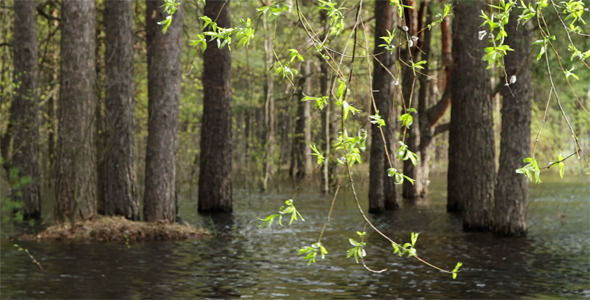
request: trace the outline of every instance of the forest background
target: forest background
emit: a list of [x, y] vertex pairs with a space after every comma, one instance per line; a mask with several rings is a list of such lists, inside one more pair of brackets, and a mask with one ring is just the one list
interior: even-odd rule
[[[337, 134], [337, 112], [330, 116], [312, 108], [313, 101], [300, 101], [310, 96], [322, 95], [322, 78], [329, 74], [321, 62], [322, 49], [314, 47], [305, 30], [301, 30], [300, 15], [307, 16], [310, 27], [328, 33], [326, 14], [331, 6], [339, 8], [343, 18], [337, 20], [341, 31], [329, 41], [334, 53], [346, 52], [340, 59], [349, 59], [348, 35], [357, 28], [355, 13], [363, 20], [364, 25], [357, 38], [365, 47], [357, 59], [341, 65], [343, 74], [355, 73], [349, 83], [351, 105], [360, 110], [351, 112], [348, 132], [354, 135], [362, 128], [369, 130], [371, 111], [371, 59], [367, 55], [375, 44], [373, 2], [358, 10], [357, 3], [322, 1], [286, 1], [274, 3], [255, 1], [233, 1], [231, 5], [231, 24], [238, 26], [247, 24], [256, 32], [253, 40], [246, 45], [224, 45], [231, 48], [231, 148], [232, 177], [237, 186], [266, 190], [277, 188], [282, 180], [292, 180], [296, 186], [310, 181], [309, 175], [322, 185], [315, 188], [328, 192], [347, 179], [345, 168], [337, 166], [337, 157], [328, 158], [330, 178], [323, 176], [326, 171], [312, 165], [310, 144], [322, 145], [326, 135], [326, 122], [333, 124], [330, 133]], [[579, 151], [588, 153], [590, 145], [590, 120], [586, 109], [590, 92], [590, 74], [585, 61], [569, 59], [568, 34], [556, 34], [552, 47], [567, 58], [560, 59], [548, 51], [547, 56], [556, 75], [552, 77], [556, 94], [563, 95], [560, 102], [546, 100], [552, 89], [544, 59], [532, 64], [532, 108], [531, 139], [537, 160], [542, 166]], [[201, 136], [204, 130], [215, 132], [216, 128], [203, 129], [203, 48], [199, 38], [203, 31], [203, 1], [185, 1], [182, 5], [183, 17], [172, 17], [182, 20], [179, 41], [181, 48], [181, 73], [177, 138], [175, 185], [178, 193], [196, 194], [201, 157]], [[39, 92], [37, 107], [39, 114], [38, 156], [42, 195], [49, 195], [54, 188], [58, 141], [57, 135], [60, 85], [61, 1], [35, 1], [34, 21], [37, 27], [38, 63], [37, 87]], [[399, 23], [398, 32], [409, 32], [411, 36], [398, 40], [399, 49], [410, 46], [410, 41], [423, 42], [424, 34], [413, 40], [413, 34], [430, 32], [430, 55], [426, 67], [414, 68], [429, 76], [421, 84], [428, 87], [427, 104], [434, 105], [445, 99], [449, 49], [448, 41], [452, 11], [445, 20], [434, 18], [445, 13], [445, 1], [405, 1], [417, 15], [419, 8], [429, 9], [433, 26], [427, 29], [419, 24], [431, 25], [425, 19], [410, 29]], [[133, 49], [134, 159], [138, 183], [144, 182], [146, 149], [148, 142], [148, 33], [146, 21], [146, 1], [132, 1]], [[5, 163], [19, 151], [10, 141], [10, 111], [20, 83], [15, 78], [13, 60], [14, 27], [21, 23], [16, 20], [12, 0], [0, 3], [0, 98], [0, 131], [2, 135], [2, 156]], [[101, 182], [107, 174], [102, 174], [106, 141], [105, 125], [109, 117], [105, 102], [109, 89], [105, 89], [107, 80], [106, 31], [107, 1], [98, 1], [92, 15], [96, 20], [95, 38], [96, 104], [91, 112], [94, 123], [98, 179], [97, 198], [99, 211], [103, 205]], [[449, 146], [448, 135], [449, 111], [441, 109], [433, 147], [428, 150], [431, 157], [430, 172], [446, 172]], [[399, 140], [404, 134], [403, 119], [396, 119], [408, 112], [401, 95], [407, 100], [413, 82], [407, 75], [400, 75], [394, 85], [411, 86], [402, 93], [396, 93], [394, 98], [395, 130]], [[501, 117], [502, 98], [496, 89], [492, 98], [493, 118], [496, 153], [500, 153]], [[490, 86], [503, 86], [505, 80], [502, 67], [493, 66]], [[556, 15], [547, 15], [546, 24], [550, 31], [563, 32], [564, 25]], [[587, 33], [570, 36], [579, 49], [590, 49]], [[568, 172], [577, 175], [588, 171], [584, 163], [572, 163], [568, 162]], [[13, 186], [19, 183], [10, 164], [4, 163], [6, 170], [6, 182]], [[579, 139], [580, 150], [572, 138], [568, 119]], [[361, 162], [369, 161], [367, 150], [358, 154]], [[534, 62], [540, 48], [534, 48], [528, 56]], [[366, 164], [361, 164], [357, 176], [368, 173]], [[398, 69], [408, 64], [399, 53]], [[498, 1], [482, 2], [486, 10]], [[51, 219], [52, 211], [45, 211], [42, 219]], [[142, 199], [143, 188], [140, 183], [137, 199]], [[159, 11], [160, 20], [165, 20], [166, 14]], [[474, 19], [483, 24], [484, 19], [478, 16]], [[338, 76], [329, 75], [333, 84]]]

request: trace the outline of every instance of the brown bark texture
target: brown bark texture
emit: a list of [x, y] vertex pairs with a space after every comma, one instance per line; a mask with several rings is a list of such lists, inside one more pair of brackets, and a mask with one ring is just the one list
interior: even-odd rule
[[173, 16], [173, 20], [166, 33], [162, 33], [162, 26], [156, 23], [165, 19], [167, 15], [162, 8], [164, 0], [153, 1], [149, 0], [146, 3], [146, 28], [148, 68], [148, 96], [149, 100], [148, 109], [148, 135], [146, 153], [144, 206], [143, 211], [145, 221], [152, 221], [162, 220], [171, 222], [176, 220], [176, 165], [177, 133], [179, 114], [181, 83], [181, 43], [183, 19], [184, 15], [182, 5], [178, 6], [178, 9]]
[[302, 63], [296, 96], [297, 106], [297, 115], [295, 125], [295, 133], [293, 147], [293, 157], [292, 164], [293, 166], [291, 174], [296, 178], [300, 179], [312, 173], [312, 163], [311, 150], [308, 145], [311, 141], [311, 128], [310, 120], [311, 116], [310, 103], [309, 101], [302, 101], [304, 94], [309, 95], [311, 94], [310, 90], [311, 76], [310, 64], [308, 60], [307, 62]]
[[104, 151], [103, 174], [104, 209], [107, 215], [121, 215], [131, 220], [139, 220], [139, 202], [137, 188], [135, 164], [134, 115], [133, 38], [132, 23], [133, 25], [132, 0], [109, 0], [105, 2], [106, 12], [104, 18], [106, 30], [106, 48], [105, 61], [106, 69], [105, 84], [106, 96], [105, 100], [104, 135], [105, 147]]
[[58, 115], [59, 124], [56, 169], [56, 194], [54, 215], [57, 222], [92, 219], [96, 214], [96, 187], [97, 183], [96, 164], [95, 130], [94, 113], [96, 100], [95, 89], [96, 78], [95, 59], [95, 21], [96, 9], [94, 0], [81, 1], [62, 1], [61, 67], [60, 92]]
[[[204, 54], [203, 84], [204, 98], [201, 137], [201, 154], [198, 199], [198, 211], [203, 212], [232, 212], [232, 182], [231, 178], [232, 160], [232, 125], [231, 108], [232, 102], [231, 79], [231, 55], [227, 46], [222, 49], [218, 48], [215, 41], [209, 42]], [[218, 26], [225, 27], [230, 27], [230, 0], [225, 1], [207, 1], [204, 10], [205, 15], [217, 21]]]
[[39, 100], [37, 88], [38, 68], [37, 38], [35, 1], [14, 1], [15, 20], [14, 25], [14, 81], [16, 85], [16, 91], [10, 109], [10, 136], [12, 140], [12, 157], [8, 162], [11, 168], [19, 169], [18, 177], [30, 176], [31, 182], [11, 192], [11, 201], [23, 201], [23, 211], [25, 219], [32, 218], [40, 219], [41, 209], [40, 192], [41, 188], [39, 164], [38, 160], [39, 152]]
[[514, 52], [509, 52], [505, 58], [506, 73], [510, 76], [516, 76], [517, 81], [509, 86], [504, 86], [501, 91], [503, 102], [501, 111], [502, 119], [501, 130], [500, 159], [497, 182], [495, 188], [495, 203], [493, 231], [498, 235], [507, 236], [525, 236], [527, 232], [526, 216], [528, 201], [528, 178], [514, 171], [523, 165], [522, 160], [530, 155], [530, 148], [531, 140], [530, 135], [532, 88], [532, 75], [530, 60], [526, 58], [531, 49], [531, 29], [523, 25], [517, 26], [517, 14], [512, 14], [506, 28], [508, 36], [504, 42], [513, 48]]
[[465, 231], [480, 230], [489, 230], [491, 225], [496, 167], [495, 162], [494, 139], [492, 111], [492, 100], [490, 94], [490, 76], [486, 68], [487, 63], [482, 60], [487, 41], [478, 39], [480, 19], [479, 15], [486, 5], [483, 1], [454, 1], [453, 43], [452, 48], [454, 63], [451, 85], [452, 101], [449, 141], [448, 196], [447, 210], [452, 211], [458, 211], [463, 210], [463, 227]]
[[[395, 115], [393, 104], [393, 79], [390, 75], [394, 73], [396, 52], [392, 53], [379, 46], [380, 37], [388, 35], [387, 30], [393, 31], [397, 24], [397, 12], [387, 1], [375, 1], [375, 31], [374, 64], [372, 88], [377, 111], [386, 124], [382, 129], [385, 137], [385, 144], [381, 132], [377, 126], [373, 126], [371, 132], [371, 146], [369, 184], [369, 213], [379, 213], [387, 209], [394, 209], [400, 206], [396, 194], [393, 179], [388, 177], [387, 170], [391, 167], [384, 147], [388, 147], [389, 154], [393, 153], [393, 144], [396, 130]], [[373, 106], [370, 113], [375, 114], [376, 110]]]

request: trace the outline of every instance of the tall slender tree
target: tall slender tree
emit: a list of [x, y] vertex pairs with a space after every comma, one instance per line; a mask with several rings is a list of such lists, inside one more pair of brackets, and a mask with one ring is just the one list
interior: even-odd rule
[[[274, 49], [273, 32], [270, 28], [268, 19], [266, 14], [262, 14], [262, 24], [265, 35], [264, 44], [264, 64], [266, 72], [265, 72], [264, 95], [265, 100], [264, 107], [264, 126], [265, 134], [264, 145], [265, 149], [264, 154], [263, 169], [263, 174], [261, 188], [263, 191], [267, 191], [270, 178], [275, 174], [275, 133], [276, 129], [275, 114], [274, 83], [274, 78], [273, 73], [271, 70], [274, 63]], [[270, 5], [269, 1], [264, 1], [265, 5]]]
[[526, 55], [531, 49], [531, 29], [526, 26], [518, 26], [517, 13], [512, 13], [506, 28], [508, 35], [505, 42], [515, 50], [505, 57], [505, 70], [508, 76], [515, 76], [516, 82], [508, 86], [504, 86], [501, 91], [503, 102], [501, 112], [502, 118], [500, 152], [500, 161], [494, 197], [495, 197], [494, 222], [493, 230], [497, 235], [514, 236], [523, 236], [527, 234], [526, 216], [528, 201], [528, 179], [521, 174], [517, 174], [515, 170], [522, 166], [522, 159], [530, 155], [530, 135], [532, 88], [531, 84], [532, 76], [530, 61]]
[[[228, 46], [220, 49], [214, 41], [209, 41], [204, 54], [203, 85], [204, 94], [203, 103], [203, 111], [201, 137], [201, 149], [198, 200], [198, 210], [202, 212], [232, 212], [232, 182], [231, 178], [232, 160], [232, 126], [231, 106], [232, 102], [231, 83], [231, 56]], [[219, 27], [230, 27], [230, 0], [223, 1], [207, 1], [204, 10], [205, 15], [216, 21]]]
[[58, 113], [59, 124], [56, 171], [56, 196], [54, 213], [56, 222], [90, 219], [96, 215], [96, 152], [94, 140], [94, 122], [93, 117], [96, 99], [94, 86], [96, 82], [95, 55], [95, 27], [96, 9], [94, 0], [62, 1], [62, 16], [60, 98]]
[[370, 178], [369, 197], [369, 213], [379, 213], [386, 209], [396, 209], [399, 205], [394, 184], [387, 171], [391, 163], [389, 154], [393, 153], [393, 144], [395, 136], [395, 114], [393, 104], [393, 80], [391, 74], [394, 73], [396, 53], [392, 53], [379, 46], [381, 37], [388, 35], [388, 31], [392, 32], [397, 25], [397, 14], [393, 6], [387, 1], [375, 1], [374, 13], [375, 17], [375, 31], [374, 64], [372, 88], [375, 106], [371, 108], [372, 114], [378, 113], [387, 125], [381, 129], [373, 125], [371, 136]]
[[106, 12], [104, 18], [106, 29], [106, 71], [105, 82], [106, 96], [105, 101], [104, 134], [105, 146], [103, 168], [104, 209], [106, 214], [122, 215], [131, 220], [139, 220], [139, 202], [137, 190], [135, 163], [134, 118], [134, 105], [133, 101], [134, 91], [133, 62], [133, 30], [132, 0], [108, 0], [105, 2]]
[[38, 157], [39, 153], [39, 106], [37, 86], [38, 70], [37, 38], [35, 1], [14, 1], [15, 18], [14, 27], [14, 81], [16, 85], [16, 92], [11, 105], [10, 114], [9, 136], [12, 140], [12, 156], [9, 162], [10, 168], [16, 168], [19, 172], [18, 176], [27, 176], [31, 179], [30, 183], [22, 186], [17, 190], [12, 190], [11, 197], [13, 201], [22, 201], [24, 205], [23, 210], [24, 218], [40, 218], [41, 210], [40, 191], [41, 187]]
[[301, 66], [300, 76], [295, 97], [297, 102], [297, 115], [295, 125], [295, 131], [292, 155], [293, 158], [290, 166], [292, 176], [300, 179], [312, 173], [312, 158], [309, 154], [311, 151], [308, 144], [311, 142], [310, 105], [310, 101], [300, 101], [304, 98], [304, 94], [310, 95], [311, 71], [310, 61], [309, 60], [302, 63]]
[[487, 41], [478, 39], [478, 34], [480, 21], [479, 13], [485, 8], [486, 2], [476, 0], [454, 1], [453, 43], [452, 48], [454, 63], [451, 85], [452, 100], [449, 140], [448, 195], [447, 210], [452, 211], [463, 211], [463, 228], [468, 231], [475, 230], [491, 230], [491, 220], [493, 208], [495, 176], [496, 172], [490, 79], [489, 73], [486, 69], [487, 63], [482, 60]]
[[145, 188], [143, 213], [145, 221], [155, 221], [159, 220], [176, 221], [176, 166], [177, 132], [178, 125], [181, 87], [181, 47], [182, 29], [184, 13], [182, 5], [179, 6], [166, 33], [162, 32], [162, 26], [157, 23], [168, 17], [163, 8], [164, 0], [146, 0], [146, 28], [148, 68], [148, 136], [146, 154]]

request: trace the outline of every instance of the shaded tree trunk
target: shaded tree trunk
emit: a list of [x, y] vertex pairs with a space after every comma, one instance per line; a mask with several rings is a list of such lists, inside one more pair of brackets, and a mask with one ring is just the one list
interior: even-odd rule
[[[204, 53], [203, 86], [204, 93], [201, 138], [201, 152], [198, 200], [198, 211], [203, 212], [232, 212], [232, 182], [231, 178], [232, 164], [232, 125], [231, 107], [232, 103], [231, 82], [231, 55], [228, 47], [218, 48], [216, 42], [208, 42], [208, 46]], [[230, 27], [230, 0], [224, 1], [207, 1], [204, 10], [205, 15], [216, 21], [218, 25], [225, 28]]]
[[[406, 109], [413, 109], [417, 110], [419, 105], [418, 90], [418, 80], [419, 74], [415, 74], [410, 66], [412, 61], [418, 61], [417, 41], [412, 41], [412, 48], [408, 43], [406, 48], [402, 52], [402, 58], [405, 62], [402, 72], [402, 92]], [[414, 199], [421, 196], [423, 179], [422, 178], [422, 169], [420, 165], [415, 165], [409, 160], [403, 161], [403, 173], [407, 176], [414, 179], [414, 184], [406, 179], [402, 185], [402, 194], [404, 198], [410, 199]], [[409, 129], [402, 128], [402, 134], [405, 133], [404, 140], [409, 149], [415, 153], [420, 154], [419, 148], [420, 146], [420, 115], [421, 111], [418, 110], [418, 117], [415, 113], [411, 113], [415, 120]], [[408, 33], [411, 37], [416, 36], [418, 29], [418, 15], [416, 9], [406, 8], [404, 13], [405, 19], [405, 23], [408, 28]], [[411, 7], [416, 7], [415, 0], [404, 0], [404, 5]], [[427, 70], [427, 65], [424, 69]], [[407, 111], [401, 112], [406, 113]]]
[[378, 213], [388, 209], [396, 209], [399, 204], [392, 179], [387, 176], [387, 169], [391, 167], [391, 162], [387, 155], [386, 146], [390, 155], [392, 152], [396, 129], [393, 102], [393, 87], [391, 74], [395, 67], [395, 53], [391, 53], [378, 46], [380, 42], [380, 37], [388, 35], [387, 30], [392, 31], [397, 25], [397, 19], [394, 7], [385, 1], [375, 1], [375, 17], [376, 21], [375, 30], [374, 64], [372, 88], [376, 107], [371, 107], [371, 113], [375, 114], [377, 109], [382, 119], [386, 121], [386, 126], [382, 127], [383, 135], [377, 126], [373, 126], [371, 133], [370, 182], [369, 191], [369, 212]]
[[103, 167], [103, 185], [105, 213], [111, 215], [121, 215], [132, 220], [139, 220], [139, 201], [137, 191], [135, 164], [134, 116], [133, 38], [132, 23], [133, 25], [132, 0], [108, 0], [105, 4], [106, 48], [105, 61], [106, 69], [105, 86], [106, 92], [105, 107], [106, 111], [104, 121], [105, 149]]
[[295, 127], [295, 133], [293, 147], [292, 171], [291, 173], [293, 177], [300, 179], [312, 173], [312, 158], [309, 154], [311, 150], [308, 145], [311, 141], [311, 131], [310, 120], [311, 114], [309, 101], [301, 101], [305, 94], [310, 95], [310, 64], [308, 60], [307, 62], [302, 63], [298, 88], [296, 95], [297, 107], [297, 115]]
[[39, 100], [37, 87], [38, 71], [37, 37], [35, 1], [14, 1], [15, 20], [14, 25], [14, 81], [16, 85], [16, 91], [10, 109], [10, 132], [8, 136], [12, 138], [12, 156], [9, 162], [10, 167], [19, 170], [18, 177], [27, 176], [31, 179], [30, 183], [22, 186], [17, 190], [11, 191], [11, 201], [23, 201], [23, 211], [25, 219], [33, 218], [38, 220], [41, 216], [41, 206], [40, 195], [41, 183], [38, 158], [39, 158]]
[[478, 39], [479, 24], [481, 23], [479, 15], [481, 10], [485, 9], [486, 2], [478, 1], [455, 1], [455, 18], [453, 24], [453, 42], [452, 49], [454, 62], [453, 75], [451, 79], [452, 104], [449, 145], [448, 194], [447, 210], [452, 211], [458, 211], [463, 210], [463, 227], [465, 231], [480, 230], [489, 230], [491, 225], [496, 167], [495, 162], [491, 91], [489, 73], [486, 69], [486, 62], [482, 60], [487, 41]]
[[60, 92], [60, 99], [58, 113], [59, 124], [56, 169], [56, 194], [54, 215], [57, 222], [92, 219], [96, 214], [96, 155], [94, 122], [93, 118], [95, 109], [96, 97], [94, 88], [96, 80], [95, 57], [95, 20], [96, 10], [94, 1], [81, 1], [63, 1], [62, 6], [61, 67]]
[[165, 19], [167, 15], [163, 10], [164, 0], [146, 0], [146, 28], [148, 71], [148, 133], [146, 153], [144, 205], [143, 211], [145, 221], [152, 221], [163, 220], [173, 222], [176, 218], [176, 166], [177, 132], [179, 117], [180, 94], [181, 90], [181, 43], [183, 19], [183, 8], [181, 4], [173, 17], [172, 23], [165, 34], [162, 31], [162, 26], [156, 23]]
[[518, 15], [512, 14], [506, 28], [508, 35], [505, 42], [515, 50], [505, 55], [506, 74], [517, 76], [517, 81], [508, 87], [504, 86], [501, 91], [503, 100], [501, 113], [502, 117], [499, 172], [495, 188], [494, 232], [499, 235], [508, 236], [525, 236], [527, 232], [526, 216], [528, 201], [528, 179], [521, 174], [517, 174], [515, 170], [522, 166], [522, 160], [530, 155], [530, 135], [532, 88], [531, 83], [532, 79], [531, 64], [526, 54], [530, 52], [531, 46], [531, 32], [529, 26], [517, 26]]

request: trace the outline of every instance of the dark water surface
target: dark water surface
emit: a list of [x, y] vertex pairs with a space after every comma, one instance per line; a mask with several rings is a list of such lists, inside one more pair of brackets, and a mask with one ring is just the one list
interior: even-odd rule
[[[157, 298], [231, 298], [272, 299], [447, 298], [547, 298], [590, 298], [590, 188], [588, 177], [572, 177], [566, 182], [544, 177], [543, 185], [531, 185], [531, 202], [529, 208], [529, 237], [517, 239], [501, 239], [485, 233], [463, 233], [461, 218], [445, 213], [446, 195], [443, 179], [433, 179], [430, 198], [415, 205], [406, 205], [397, 211], [370, 218], [389, 235], [400, 242], [409, 242], [410, 231], [421, 232], [416, 246], [421, 257], [444, 268], [453, 268], [458, 260], [465, 264], [456, 280], [411, 259], [405, 259], [392, 255], [392, 247], [373, 232], [369, 233], [366, 262], [370, 268], [388, 270], [379, 274], [368, 272], [351, 258], [346, 259], [349, 237], [356, 238], [355, 232], [363, 230], [363, 222], [348, 190], [342, 191], [322, 242], [329, 251], [327, 258], [310, 267], [298, 253], [298, 248], [316, 242], [330, 205], [331, 198], [315, 193], [316, 189], [304, 190], [294, 201], [307, 221], [268, 230], [257, 229], [258, 219], [273, 213], [291, 196], [292, 188], [283, 187], [281, 192], [265, 194], [236, 190], [234, 194], [234, 215], [228, 219], [198, 215], [195, 202], [186, 197], [180, 200], [181, 217], [195, 226], [204, 226], [219, 233], [216, 238], [194, 241], [132, 243], [130, 249], [122, 242], [98, 243], [20, 242], [21, 247], [28, 249], [45, 268], [43, 272], [22, 252], [18, 252], [6, 238], [1, 242], [1, 298], [129, 298], [134, 299]], [[365, 199], [366, 191], [359, 191]]]

